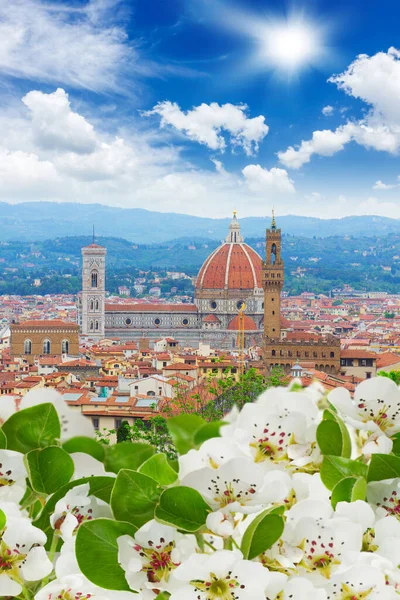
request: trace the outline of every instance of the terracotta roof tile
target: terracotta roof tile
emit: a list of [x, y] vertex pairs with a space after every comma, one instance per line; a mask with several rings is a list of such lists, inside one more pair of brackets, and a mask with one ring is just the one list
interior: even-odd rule
[[251, 247], [244, 243], [224, 243], [211, 254], [204, 263], [199, 272], [196, 283], [196, 289], [224, 289], [226, 286], [229, 289], [246, 290], [262, 287], [262, 264], [261, 257]]
[[[254, 331], [258, 330], [257, 326], [253, 319], [247, 315], [243, 315], [244, 326], [244, 330], [247, 331]], [[238, 331], [239, 327], [239, 317], [237, 314], [230, 322], [228, 325], [227, 330], [234, 331]]]

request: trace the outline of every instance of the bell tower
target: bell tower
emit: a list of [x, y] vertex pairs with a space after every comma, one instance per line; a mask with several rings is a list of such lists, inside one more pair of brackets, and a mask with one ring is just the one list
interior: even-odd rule
[[105, 334], [105, 268], [106, 248], [97, 244], [93, 241], [91, 245], [82, 248], [82, 283], [81, 306], [81, 333], [97, 340], [104, 338]]
[[280, 313], [281, 307], [281, 293], [284, 282], [284, 263], [281, 257], [281, 230], [277, 228], [275, 217], [273, 210], [271, 227], [266, 230], [266, 259], [262, 267], [262, 279], [264, 291], [264, 337], [267, 339], [280, 339], [281, 335]]

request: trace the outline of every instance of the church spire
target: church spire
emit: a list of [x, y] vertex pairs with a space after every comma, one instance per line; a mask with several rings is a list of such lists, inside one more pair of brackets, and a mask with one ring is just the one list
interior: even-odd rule
[[243, 243], [243, 238], [240, 231], [240, 226], [239, 222], [237, 218], [237, 212], [235, 209], [233, 212], [233, 217], [230, 223], [229, 228], [228, 234], [226, 238], [226, 243]]
[[273, 206], [272, 211], [272, 217], [271, 228], [272, 230], [276, 230], [277, 229], [275, 217], [275, 210]]

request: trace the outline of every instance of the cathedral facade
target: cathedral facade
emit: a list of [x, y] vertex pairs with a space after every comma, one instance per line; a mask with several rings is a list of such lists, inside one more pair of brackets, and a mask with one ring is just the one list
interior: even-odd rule
[[134, 303], [107, 303], [105, 291], [105, 265], [106, 249], [94, 243], [82, 249], [82, 291], [79, 302], [79, 322], [82, 334], [93, 340], [99, 340], [105, 337], [119, 338], [123, 340], [136, 340], [145, 337], [153, 340], [173, 336], [181, 345], [196, 346], [201, 342], [208, 343], [215, 347], [233, 349], [237, 346], [237, 334], [239, 322], [238, 313], [244, 302], [246, 306], [244, 320], [245, 346], [261, 344], [264, 318], [264, 295], [262, 283], [262, 259], [243, 239], [235, 212], [225, 240], [206, 260], [199, 271], [195, 286], [194, 302], [190, 304]]
[[79, 303], [79, 322], [82, 334], [93, 340], [99, 340], [105, 337], [116, 338], [127, 341], [148, 338], [154, 340], [173, 336], [182, 346], [197, 347], [201, 342], [209, 343], [212, 347], [231, 350], [237, 347], [239, 323], [239, 312], [244, 304], [244, 331], [245, 347], [257, 345], [263, 347], [263, 357], [267, 371], [276, 366], [280, 366], [288, 373], [297, 362], [328, 373], [338, 373], [340, 366], [340, 340], [332, 336], [320, 336], [301, 334], [296, 337], [290, 330], [281, 315], [281, 294], [284, 283], [284, 263], [281, 256], [282, 240], [273, 215], [271, 227], [266, 231], [266, 258], [263, 262], [257, 252], [244, 242], [238, 220], [234, 212], [225, 241], [204, 261], [196, 280], [193, 304], [135, 303], [112, 303], [106, 301], [105, 285], [106, 249], [94, 243], [82, 249], [82, 291]]

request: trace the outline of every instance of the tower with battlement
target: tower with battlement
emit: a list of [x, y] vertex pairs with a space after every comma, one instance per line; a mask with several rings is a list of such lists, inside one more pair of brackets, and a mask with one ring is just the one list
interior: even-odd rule
[[281, 327], [281, 294], [284, 282], [284, 262], [281, 256], [282, 245], [281, 230], [277, 228], [275, 217], [273, 213], [271, 227], [266, 232], [266, 258], [262, 265], [262, 282], [264, 293], [264, 322], [263, 345], [263, 358], [267, 373], [274, 367], [281, 367], [286, 373], [290, 373], [293, 365], [300, 363], [304, 368], [310, 368], [336, 375], [340, 368], [340, 340], [331, 335], [318, 336], [314, 333], [296, 332], [289, 328], [285, 329], [284, 336]]
[[269, 338], [281, 339], [281, 293], [284, 282], [284, 263], [281, 257], [281, 230], [277, 228], [274, 214], [273, 216], [271, 226], [266, 232], [266, 258], [263, 262], [262, 271], [262, 278], [264, 293], [264, 337]]

